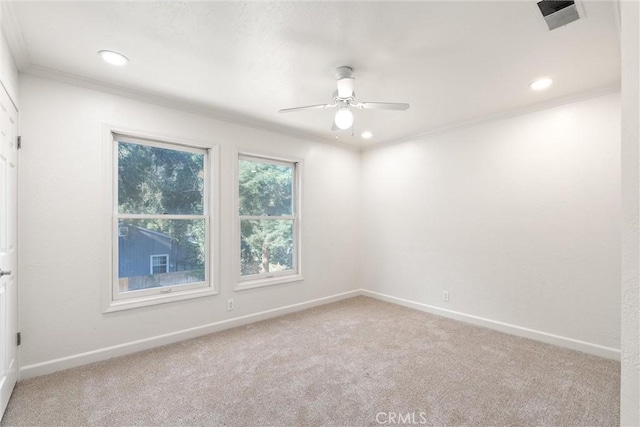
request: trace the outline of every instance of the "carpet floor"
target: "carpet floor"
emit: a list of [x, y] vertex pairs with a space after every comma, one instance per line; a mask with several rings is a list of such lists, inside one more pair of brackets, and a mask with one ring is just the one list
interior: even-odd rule
[[349, 426], [411, 424], [492, 426], [496, 425], [619, 426], [619, 398], [620, 366], [618, 362], [514, 336], [368, 298], [358, 297], [210, 335], [19, 382], [9, 403], [1, 426], [38, 425], [195, 425], [260, 426], [344, 425]]

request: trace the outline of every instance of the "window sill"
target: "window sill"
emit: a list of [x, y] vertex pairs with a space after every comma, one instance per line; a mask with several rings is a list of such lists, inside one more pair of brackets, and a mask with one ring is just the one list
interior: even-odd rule
[[218, 295], [217, 291], [209, 287], [199, 289], [180, 291], [182, 292], [171, 294], [160, 294], [142, 297], [112, 301], [110, 303], [103, 311], [103, 313], [107, 313], [155, 305], [184, 300], [214, 295]]
[[301, 274], [291, 274], [287, 275], [265, 278], [260, 278], [252, 280], [240, 281], [236, 284], [233, 290], [238, 291], [276, 285], [281, 284], [302, 281], [305, 279]]

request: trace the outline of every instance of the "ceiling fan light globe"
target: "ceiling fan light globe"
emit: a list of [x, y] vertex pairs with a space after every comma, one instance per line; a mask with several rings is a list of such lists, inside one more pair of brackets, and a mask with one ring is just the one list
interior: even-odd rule
[[334, 120], [336, 125], [339, 129], [345, 130], [351, 128], [353, 124], [354, 118], [353, 113], [349, 109], [341, 108], [336, 112]]

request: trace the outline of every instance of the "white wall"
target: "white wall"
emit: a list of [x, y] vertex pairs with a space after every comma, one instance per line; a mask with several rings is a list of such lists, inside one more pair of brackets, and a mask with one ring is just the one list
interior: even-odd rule
[[[351, 291], [357, 288], [358, 219], [359, 153], [348, 149], [300, 140], [92, 90], [21, 74], [20, 83], [23, 145], [19, 178], [21, 182], [20, 309], [22, 335], [21, 366], [36, 375], [92, 359], [85, 357], [67, 364], [50, 361], [246, 315]], [[101, 313], [101, 288], [108, 285], [109, 254], [103, 235], [102, 159], [103, 129], [104, 123], [221, 145], [221, 194], [220, 295], [106, 314]], [[304, 158], [303, 216], [303, 244], [304, 282], [232, 292], [231, 249], [231, 164], [235, 147]], [[235, 311], [227, 312], [225, 301], [235, 298]]]
[[[21, 292], [22, 367], [31, 375], [99, 359], [114, 352], [99, 353], [93, 360], [86, 353], [350, 291], [360, 288], [430, 306], [489, 320], [558, 336], [562, 345], [574, 342], [603, 349], [608, 356], [620, 349], [620, 95], [613, 94], [454, 131], [398, 145], [374, 148], [363, 153], [278, 135], [88, 89], [21, 74], [20, 83], [22, 115], [20, 260]], [[110, 258], [102, 234], [102, 124], [106, 123], [179, 137], [221, 144], [221, 295], [108, 314], [101, 314], [101, 287], [106, 286]], [[237, 292], [231, 292], [231, 161], [236, 147], [305, 158], [303, 251], [306, 282]], [[226, 312], [226, 299], [235, 298], [236, 311]], [[450, 303], [441, 301], [442, 289], [450, 291]], [[121, 353], [144, 347], [123, 347]]]
[[[441, 312], [461, 319], [460, 313], [507, 324], [489, 325], [616, 358], [620, 342], [620, 94], [612, 94], [528, 114], [456, 130], [407, 143], [372, 149], [362, 156], [361, 253], [361, 287], [375, 292], [419, 303], [437, 312], [439, 307], [458, 313]], [[442, 301], [442, 290], [449, 290], [450, 302]]]
[[621, 6], [621, 45], [622, 67], [622, 243], [622, 303], [621, 330], [622, 334], [621, 345], [622, 356], [621, 373], [621, 426], [640, 426], [640, 259], [640, 224], [639, 220], [640, 208], [640, 88], [640, 8], [637, 2], [622, 1]]

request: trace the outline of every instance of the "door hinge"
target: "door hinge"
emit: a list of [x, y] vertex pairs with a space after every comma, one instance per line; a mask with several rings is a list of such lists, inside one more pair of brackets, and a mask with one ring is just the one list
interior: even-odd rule
[[21, 344], [21, 334], [19, 331], [17, 334], [17, 346], [20, 346]]
[[21, 136], [17, 136], [17, 149], [21, 149], [22, 147], [22, 145]]

